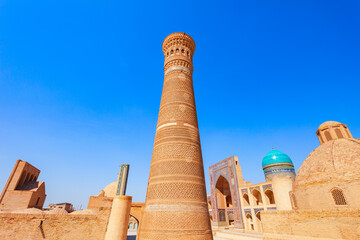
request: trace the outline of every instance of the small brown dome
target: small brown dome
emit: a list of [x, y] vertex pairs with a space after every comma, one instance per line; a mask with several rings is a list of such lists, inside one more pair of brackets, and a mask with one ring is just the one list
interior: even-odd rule
[[319, 126], [318, 130], [322, 130], [326, 129], [330, 127], [336, 127], [341, 125], [345, 125], [341, 123], [336, 121], [327, 121], [323, 123]]
[[358, 179], [360, 179], [360, 157], [360, 140], [343, 138], [324, 143], [314, 150], [305, 160], [298, 171], [294, 184], [294, 186], [298, 185], [310, 185], [326, 183], [334, 181], [348, 181]]
[[317, 135], [320, 143], [321, 144], [334, 140], [338, 139], [347, 138], [352, 139], [352, 136], [349, 130], [345, 124], [339, 122], [333, 121], [328, 121], [321, 124], [316, 132]]

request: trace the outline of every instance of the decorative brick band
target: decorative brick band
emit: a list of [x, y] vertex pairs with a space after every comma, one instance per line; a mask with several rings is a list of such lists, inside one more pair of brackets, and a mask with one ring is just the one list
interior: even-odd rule
[[190, 73], [191, 75], [191, 71], [188, 69], [184, 67], [171, 67], [173, 68], [169, 68], [165, 73], [166, 75], [169, 71], [179, 69], [184, 70]]

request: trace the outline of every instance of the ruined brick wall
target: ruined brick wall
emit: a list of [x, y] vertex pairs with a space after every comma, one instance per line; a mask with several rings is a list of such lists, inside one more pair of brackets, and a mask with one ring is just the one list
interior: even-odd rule
[[[63, 215], [41, 214], [18, 214], [0, 213], [0, 240], [13, 240], [17, 239], [26, 240], [42, 240], [40, 239], [55, 240], [103, 240], [105, 235], [109, 213], [105, 212], [98, 215]], [[44, 220], [41, 228], [39, 227], [42, 220]]]
[[41, 171], [30, 164], [26, 162], [21, 160], [17, 160], [13, 169], [10, 175], [0, 196], [0, 210], [10, 210], [30, 208], [34, 207], [42, 209], [46, 197], [45, 190], [45, 182], [38, 182], [37, 179]]
[[29, 201], [29, 205], [26, 207], [29, 208], [33, 208], [33, 207], [37, 208], [42, 209], [43, 206], [46, 198], [45, 189], [45, 184], [46, 183], [42, 182], [39, 184], [39, 188], [32, 192], [34, 193], [31, 195], [31, 199]]
[[30, 191], [25, 191], [11, 190], [7, 190], [2, 202], [0, 204], [0, 210], [9, 210], [24, 209], [28, 208], [29, 204], [29, 202], [34, 192]]
[[264, 236], [263, 240], [306, 240], [347, 239], [356, 240], [360, 239], [360, 209], [336, 209], [338, 210], [324, 211], [304, 210], [282, 211], [272, 211], [262, 212], [261, 216]]
[[[88, 206], [87, 209], [93, 209], [99, 211], [106, 211], [104, 210], [110, 211], [112, 207], [113, 198], [111, 197], [95, 196], [91, 196], [89, 200]], [[132, 202], [131, 207], [130, 215], [136, 218], [139, 223], [140, 223], [142, 219], [143, 211], [145, 204], [146, 203]]]

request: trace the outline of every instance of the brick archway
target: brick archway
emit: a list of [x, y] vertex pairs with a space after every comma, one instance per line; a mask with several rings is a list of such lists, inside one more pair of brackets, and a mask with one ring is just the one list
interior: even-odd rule
[[133, 202], [131, 206], [130, 215], [134, 217], [139, 223], [140, 224], [142, 219], [143, 211], [143, 209], [145, 205], [145, 203], [139, 203]]

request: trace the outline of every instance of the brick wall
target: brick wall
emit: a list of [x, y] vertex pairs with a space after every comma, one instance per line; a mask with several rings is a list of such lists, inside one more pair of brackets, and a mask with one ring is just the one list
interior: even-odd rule
[[30, 200], [33, 193], [32, 191], [26, 191], [12, 190], [8, 190], [4, 196], [3, 200], [0, 206], [0, 209], [9, 210], [24, 209], [28, 208], [29, 204], [29, 200]]
[[[54, 240], [103, 240], [105, 235], [109, 213], [110, 212], [103, 212], [98, 215], [74, 215], [30, 214], [18, 214], [0, 213], [0, 240], [39, 240], [43, 239]], [[39, 226], [42, 220], [44, 220], [41, 229]]]
[[262, 223], [264, 236], [264, 240], [311, 240], [323, 239], [321, 240], [330, 239], [347, 239], [356, 240], [360, 239], [360, 209], [347, 209], [346, 208], [328, 211], [301, 210], [285, 211], [269, 211], [261, 213]]
[[90, 196], [87, 208], [90, 209], [100, 210], [105, 209], [111, 209], [113, 200], [114, 199], [110, 197], [96, 196]]

